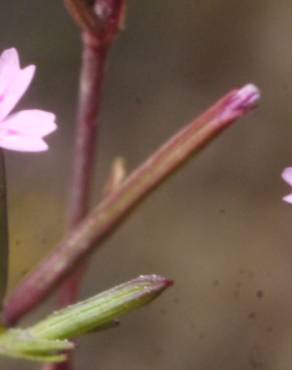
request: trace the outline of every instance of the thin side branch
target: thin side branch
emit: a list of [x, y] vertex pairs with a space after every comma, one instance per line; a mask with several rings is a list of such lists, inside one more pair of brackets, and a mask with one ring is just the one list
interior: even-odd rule
[[76, 23], [83, 31], [94, 34], [96, 33], [98, 25], [97, 26], [96, 18], [94, 14], [85, 0], [64, 0], [64, 2], [65, 6], [69, 13]]
[[101, 202], [80, 225], [65, 238], [46, 260], [41, 263], [20, 285], [8, 299], [4, 309], [6, 323], [10, 325], [15, 323], [42, 301], [54, 289], [58, 286], [63, 279], [91, 253], [99, 246], [101, 241], [112, 232], [125, 219], [127, 214], [165, 180], [195, 154], [204, 148], [207, 144], [235, 121], [246, 114], [255, 107], [260, 97], [257, 88], [252, 85], [247, 85], [240, 89], [233, 90], [198, 118], [180, 131], [161, 147], [123, 182], [120, 187]]
[[110, 44], [119, 31], [123, 26], [125, 11], [125, 0], [64, 0], [65, 7], [75, 22], [80, 28], [82, 32], [86, 32], [97, 40], [101, 44]]

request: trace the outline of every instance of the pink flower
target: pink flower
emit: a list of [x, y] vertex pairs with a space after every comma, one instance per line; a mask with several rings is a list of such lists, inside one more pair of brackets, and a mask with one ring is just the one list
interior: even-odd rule
[[[283, 170], [282, 175], [283, 180], [287, 182], [291, 187], [292, 185], [292, 167], [288, 167]], [[288, 195], [287, 195], [282, 198], [283, 200], [289, 203], [292, 203], [292, 193]]]
[[44, 151], [49, 148], [42, 138], [54, 131], [57, 127], [55, 123], [55, 114], [41, 110], [25, 110], [9, 115], [11, 111], [26, 91], [32, 80], [35, 72], [35, 65], [30, 65], [22, 69], [20, 67], [18, 53], [16, 49], [12, 48], [4, 51], [0, 56], [0, 147], [7, 149], [26, 152], [35, 152]]

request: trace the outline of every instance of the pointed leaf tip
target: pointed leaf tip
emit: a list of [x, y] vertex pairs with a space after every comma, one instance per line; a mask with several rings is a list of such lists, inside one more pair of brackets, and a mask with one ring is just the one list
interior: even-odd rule
[[29, 329], [37, 338], [48, 339], [69, 339], [77, 337], [81, 335], [111, 326], [115, 320], [151, 302], [173, 284], [173, 281], [164, 277], [152, 274], [154, 275], [143, 275], [114, 287], [86, 300], [56, 312]]
[[137, 279], [137, 281], [139, 281], [151, 284], [154, 286], [152, 287], [166, 288], [172, 286], [174, 283], [174, 281], [172, 280], [159, 275], [153, 274], [151, 275], [140, 275]]

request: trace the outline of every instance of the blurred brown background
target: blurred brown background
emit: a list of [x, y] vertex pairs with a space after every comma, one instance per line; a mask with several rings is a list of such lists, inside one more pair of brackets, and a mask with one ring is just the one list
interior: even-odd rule
[[[290, 370], [292, 365], [292, 209], [280, 200], [289, 190], [280, 178], [281, 169], [292, 164], [292, 1], [252, 0], [239, 1], [227, 0], [223, 1], [199, 0], [140, 1], [128, 0], [127, 29], [116, 43], [110, 59], [103, 103], [101, 141], [96, 179], [96, 201], [114, 155], [124, 155], [131, 170], [169, 136], [234, 86], [253, 81], [263, 92], [262, 104], [257, 111], [231, 128], [161, 188], [137, 210], [94, 257], [81, 294], [85, 297], [142, 273], [159, 273], [174, 278], [176, 285], [151, 306], [123, 319], [120, 328], [84, 338], [77, 355], [78, 369], [95, 370], [244, 370], [249, 369]], [[14, 286], [28, 270], [50, 250], [61, 237], [66, 223], [66, 205], [70, 178], [75, 107], [77, 93], [80, 49], [79, 34], [63, 7], [62, 0], [1, 2], [0, 21], [0, 50], [14, 45], [19, 49], [23, 64], [37, 63], [38, 73], [31, 89], [18, 107], [40, 107], [58, 113], [59, 130], [49, 139], [51, 150], [43, 155], [7, 153], [9, 179], [11, 243], [10, 288]], [[0, 369], [38, 369], [37, 365], [1, 359]], [[52, 300], [22, 324], [43, 316], [53, 304]]]

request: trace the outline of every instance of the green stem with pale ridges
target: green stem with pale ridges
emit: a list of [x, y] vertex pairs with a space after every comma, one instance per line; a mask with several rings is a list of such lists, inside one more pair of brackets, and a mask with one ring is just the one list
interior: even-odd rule
[[155, 275], [145, 275], [124, 283], [90, 298], [56, 312], [50, 315], [46, 318], [33, 326], [26, 329], [10, 329], [0, 336], [0, 354], [12, 357], [47, 362], [59, 362], [66, 361], [67, 358], [64, 352], [74, 349], [74, 345], [69, 340], [94, 331], [102, 330], [115, 325], [117, 319], [149, 303], [159, 296], [162, 292], [173, 284], [172, 281], [161, 276]]

